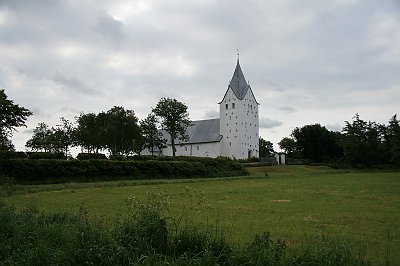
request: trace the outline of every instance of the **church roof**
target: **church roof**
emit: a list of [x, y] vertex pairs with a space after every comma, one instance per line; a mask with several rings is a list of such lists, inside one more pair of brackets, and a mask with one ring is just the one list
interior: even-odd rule
[[[239, 60], [237, 60], [237, 64], [234, 73], [230, 82], [228, 86], [228, 88], [223, 98], [219, 104], [222, 103], [222, 102], [229, 90], [231, 88], [235, 95], [239, 100], [243, 100], [249, 89], [252, 95], [253, 94], [254, 99], [255, 99], [254, 95], [250, 86], [246, 81], [246, 80], [240, 66]], [[255, 100], [257, 104], [258, 104], [257, 100]]]
[[[204, 120], [192, 121], [192, 125], [187, 128], [187, 133], [189, 137], [189, 140], [182, 143], [188, 144], [203, 143], [215, 142], [219, 142], [222, 138], [220, 134], [220, 118], [216, 119], [212, 119]], [[167, 144], [171, 144], [170, 135], [164, 130], [162, 130], [163, 137], [167, 140]], [[176, 144], [181, 144], [181, 141], [176, 141]]]
[[233, 76], [230, 82], [229, 87], [232, 89], [236, 96], [239, 100], [243, 100], [247, 92], [247, 91], [250, 87], [247, 82], [242, 71], [238, 59], [237, 63]]

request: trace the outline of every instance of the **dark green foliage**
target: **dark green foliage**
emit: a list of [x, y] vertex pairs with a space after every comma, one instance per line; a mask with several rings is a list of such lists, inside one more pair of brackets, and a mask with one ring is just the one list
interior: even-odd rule
[[147, 148], [151, 153], [153, 155], [155, 149], [161, 150], [167, 146], [165, 145], [166, 141], [166, 140], [162, 138], [162, 134], [158, 127], [159, 122], [157, 118], [154, 114], [149, 114], [147, 118], [141, 121], [140, 124], [144, 141], [144, 148]]
[[292, 132], [291, 137], [285, 137], [278, 143], [279, 147], [291, 158], [296, 158], [308, 163], [330, 163], [334, 162], [348, 166], [354, 166], [359, 168], [374, 167], [385, 165], [400, 166], [400, 122], [395, 114], [390, 120], [388, 125], [380, 124], [374, 122], [362, 120], [357, 113], [351, 122], [345, 120], [345, 126], [341, 133], [329, 131], [324, 127], [318, 124], [304, 126], [300, 128], [295, 128]]
[[64, 159], [65, 157], [63, 153], [61, 152], [27, 152], [28, 159]]
[[295, 140], [293, 138], [285, 137], [278, 143], [278, 145], [289, 157], [296, 158], [298, 157], [297, 151], [296, 144]]
[[46, 123], [42, 122], [43, 123], [39, 123], [37, 127], [33, 130], [33, 134], [32, 138], [28, 140], [25, 146], [30, 149], [34, 151], [39, 151], [50, 152], [54, 150], [54, 140], [53, 136], [54, 132], [54, 128], [49, 128], [49, 127]]
[[112, 155], [126, 155], [134, 153], [138, 153], [142, 150], [143, 146], [143, 139], [141, 135], [141, 131], [138, 123], [138, 119], [135, 115], [134, 110], [126, 110], [122, 107], [115, 106], [104, 114], [105, 118], [104, 117], [105, 125], [104, 131], [105, 137], [104, 135], [105, 142], [103, 146], [107, 148]]
[[105, 160], [71, 160], [41, 159], [37, 160], [33, 159], [18, 159], [0, 160], [0, 173], [16, 178], [17, 181], [42, 182], [54, 182], [77, 181], [99, 180], [129, 179], [160, 179], [171, 178], [194, 177], [212, 177], [242, 175], [247, 175], [248, 173], [240, 163], [224, 158], [213, 159], [209, 158], [183, 157], [178, 157], [173, 160], [167, 159], [167, 157], [162, 157], [158, 160], [125, 160], [121, 161]]
[[264, 140], [261, 136], [259, 139], [259, 157], [267, 157], [274, 156], [275, 152], [273, 148], [273, 143], [269, 141]]
[[79, 160], [92, 160], [107, 159], [106, 155], [105, 154], [97, 153], [79, 153], [76, 158]]
[[75, 129], [73, 123], [61, 116], [60, 120], [61, 124], [60, 124], [55, 127], [49, 128], [49, 126], [43, 122], [44, 123], [39, 123], [37, 127], [33, 130], [33, 134], [32, 138], [28, 140], [25, 146], [33, 151], [37, 151], [39, 152], [43, 151], [47, 153], [64, 153], [65, 159], [69, 154], [69, 148], [74, 144], [74, 139]]
[[105, 147], [105, 124], [106, 126], [105, 117], [105, 113], [100, 113], [102, 114], [97, 115], [93, 113], [85, 114], [81, 113], [79, 117], [76, 118], [77, 126], [74, 136], [75, 144], [80, 146], [88, 152], [97, 152]]
[[178, 140], [184, 141], [188, 140], [188, 138], [186, 130], [191, 124], [187, 111], [187, 107], [184, 103], [180, 102], [175, 99], [167, 98], [161, 98], [154, 109], [152, 111], [156, 116], [160, 117], [161, 121], [160, 122], [163, 129], [167, 131], [170, 135], [173, 154], [174, 157], [176, 153], [175, 141]]
[[1, 89], [0, 92], [0, 150], [10, 150], [10, 151], [14, 150], [14, 146], [11, 142], [10, 138], [17, 127], [25, 126], [25, 122], [27, 118], [33, 113], [27, 109], [16, 104], [11, 100], [9, 100], [6, 94], [4, 89]]
[[359, 165], [370, 166], [374, 164], [378, 164], [382, 163], [381, 141], [379, 131], [379, 126], [374, 122], [368, 121], [370, 122], [363, 121], [357, 113], [356, 115], [351, 123], [346, 120], [346, 125], [343, 130], [344, 140], [343, 138], [344, 155], [344, 159], [348, 162], [355, 165]]
[[336, 137], [336, 133], [328, 130], [325, 127], [318, 124], [312, 125], [307, 125], [300, 128], [295, 128], [292, 133], [292, 137], [294, 138], [296, 145], [296, 150], [301, 158], [310, 160], [313, 162], [320, 163], [325, 161], [338, 160], [342, 155], [342, 150], [340, 144], [340, 139]]
[[24, 152], [19, 152], [4, 150], [0, 150], [0, 160], [12, 159], [21, 158], [27, 158], [27, 154]]

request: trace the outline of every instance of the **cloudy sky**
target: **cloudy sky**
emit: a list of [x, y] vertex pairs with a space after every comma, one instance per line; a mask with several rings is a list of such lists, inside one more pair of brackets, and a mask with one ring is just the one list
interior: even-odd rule
[[158, 0], [80, 0], [0, 0], [0, 86], [13, 101], [35, 112], [27, 121], [28, 128], [20, 128], [12, 140], [18, 150], [24, 150], [24, 144], [40, 121], [55, 127], [61, 115], [71, 120], [81, 113], [106, 111], [115, 105], [134, 110], [140, 119], [145, 118], [161, 97], [172, 97], [187, 104], [192, 120], [218, 117], [218, 102], [222, 99], [236, 64], [238, 46], [242, 69], [260, 105], [260, 136], [273, 142], [276, 149], [278, 142], [295, 128], [308, 124], [319, 123], [332, 130], [341, 130], [345, 122], [359, 112], [361, 119], [385, 123], [395, 114], [400, 114], [400, 0], [325, 0], [268, 1], [256, 0], [241, 1], [237, 0]]

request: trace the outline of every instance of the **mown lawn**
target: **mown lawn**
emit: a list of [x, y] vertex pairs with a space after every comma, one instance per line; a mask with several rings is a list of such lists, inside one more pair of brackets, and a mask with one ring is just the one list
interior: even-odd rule
[[[237, 242], [248, 241], [253, 235], [268, 231], [276, 238], [285, 238], [290, 245], [295, 245], [307, 238], [317, 234], [340, 239], [348, 239], [356, 245], [366, 245], [367, 257], [376, 263], [384, 264], [387, 259], [394, 265], [400, 265], [400, 172], [368, 172], [344, 171], [321, 167], [298, 166], [250, 167], [251, 176], [213, 180], [205, 179], [194, 182], [188, 180], [141, 182], [130, 181], [124, 182], [105, 182], [101, 183], [29, 186], [17, 187], [15, 195], [3, 199], [19, 208], [34, 207], [48, 211], [66, 211], [77, 212], [80, 205], [84, 205], [92, 216], [101, 217], [111, 222], [127, 210], [127, 198], [133, 195], [139, 199], [145, 199], [150, 192], [156, 193], [164, 192], [170, 196], [172, 213], [177, 216], [182, 212], [183, 206], [190, 207], [202, 196], [211, 204], [213, 208], [202, 208], [193, 210], [189, 214], [195, 224], [217, 224], [223, 226], [231, 240]], [[183, 192], [189, 188], [188, 193]]]

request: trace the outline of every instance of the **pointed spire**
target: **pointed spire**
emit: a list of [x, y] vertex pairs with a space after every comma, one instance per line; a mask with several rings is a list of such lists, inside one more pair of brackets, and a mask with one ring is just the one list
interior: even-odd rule
[[239, 58], [238, 58], [236, 67], [232, 78], [229, 85], [232, 89], [238, 99], [241, 100], [244, 98], [249, 87], [241, 69], [239, 61]]

